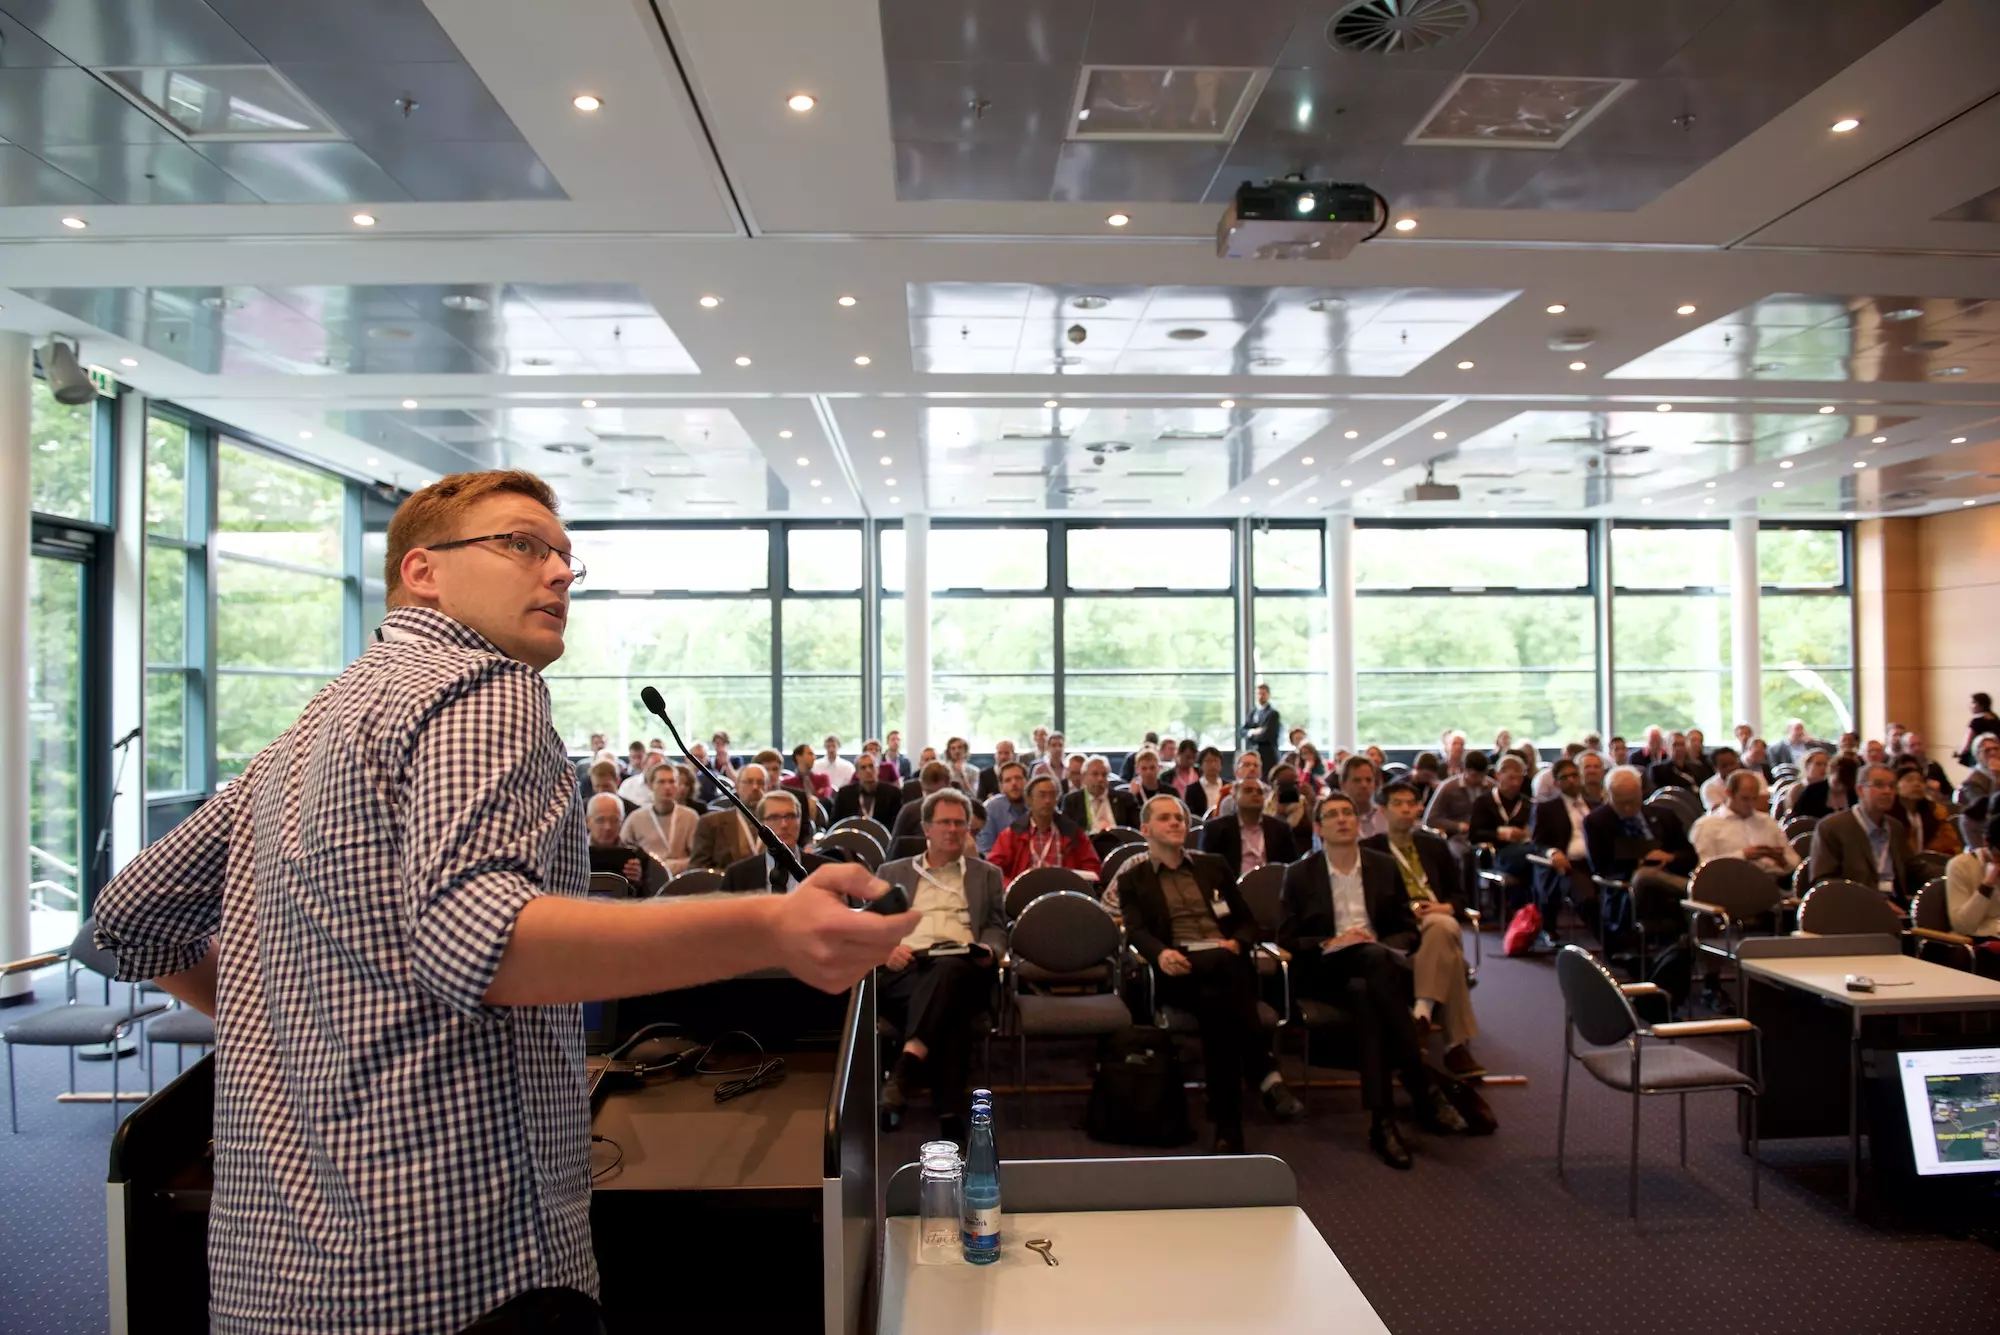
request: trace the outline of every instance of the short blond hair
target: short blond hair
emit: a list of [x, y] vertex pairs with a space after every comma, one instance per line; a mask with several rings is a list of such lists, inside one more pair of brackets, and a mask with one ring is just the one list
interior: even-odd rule
[[385, 603], [390, 608], [400, 605], [401, 565], [409, 551], [450, 539], [455, 524], [478, 502], [492, 495], [511, 494], [526, 496], [556, 515], [559, 506], [554, 491], [539, 477], [523, 470], [493, 470], [448, 475], [412, 494], [401, 504], [388, 525], [384, 577], [386, 590]]

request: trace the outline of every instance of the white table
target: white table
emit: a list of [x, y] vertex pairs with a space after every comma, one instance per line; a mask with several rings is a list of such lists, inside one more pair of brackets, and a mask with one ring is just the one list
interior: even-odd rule
[[[887, 1218], [879, 1332], [883, 1335], [943, 1335], [1022, 1331], [1043, 1335], [1090, 1335], [1237, 1330], [1387, 1335], [1386, 1327], [1303, 1211], [1293, 1206], [1003, 1214], [1003, 1255], [992, 1265], [917, 1265], [917, 1218], [905, 1216]], [[1060, 1266], [1051, 1267], [1022, 1244], [1029, 1238], [1049, 1238]]]
[[[1848, 1085], [1848, 1202], [1851, 1211], [1859, 1209], [1859, 1109], [1863, 1023], [1868, 1017], [2000, 1009], [2000, 982], [1899, 954], [1859, 954], [1739, 959], [1739, 974], [1816, 997], [1824, 1004], [1847, 1010], [1850, 1062]], [[1844, 985], [1849, 973], [1872, 977], [1878, 988], [1873, 992], [1850, 992]], [[1752, 1022], [1745, 989], [1742, 1015]]]

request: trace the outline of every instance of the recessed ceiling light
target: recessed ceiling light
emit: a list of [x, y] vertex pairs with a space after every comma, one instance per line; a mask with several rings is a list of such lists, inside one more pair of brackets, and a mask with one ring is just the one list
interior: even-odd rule
[[886, 485], [893, 486], [898, 485], [898, 480], [895, 478], [886, 478], [884, 484]]
[[1448, 433], [1441, 430], [1432, 433], [1433, 440], [1443, 440], [1447, 438]]
[[1418, 225], [1414, 218], [1406, 218], [1398, 219], [1394, 224], [1394, 229], [1401, 232], [1408, 232], [1414, 230]]
[[1715, 498], [1710, 497], [1708, 498], [1704, 498], [1704, 505], [1711, 505], [1715, 504]]
[[1843, 516], [1845, 519], [1852, 520], [1857, 517], [1855, 512], [1846, 512]]
[[1664, 413], [1673, 411], [1673, 405], [1669, 403], [1656, 404], [1656, 411]]
[[1782, 489], [1786, 484], [1781, 480], [1771, 482], [1772, 489]]
[[793, 437], [793, 432], [789, 429], [783, 429], [778, 432], [779, 439], [789, 439]]
[[1641, 499], [1641, 505], [1650, 505], [1654, 502], [1651, 497], [1645, 497]]
[[831, 496], [822, 496], [822, 505], [830, 505], [833, 499]]
[[814, 478], [810, 480], [810, 486], [814, 488], [818, 488], [822, 486], [822, 479]]
[[866, 366], [871, 364], [871, 356], [865, 355], [857, 355], [853, 360], [857, 366]]
[[371, 227], [376, 225], [377, 219], [373, 214], [363, 212], [353, 215], [351, 221], [356, 225], [362, 227]]
[[1277, 477], [1272, 477], [1267, 480], [1269, 485], [1274, 487], [1279, 485], [1280, 481]]
[[1782, 460], [1778, 465], [1780, 469], [1790, 469], [1794, 467], [1794, 461], [1790, 460]]
[[740, 367], [749, 367], [752, 363], [751, 357], [739, 355], [734, 360], [734, 364]]
[[1883, 435], [1878, 435], [1871, 438], [1871, 443], [1880, 445], [1887, 442], [1887, 437]]
[[379, 465], [380, 461], [378, 457], [374, 456], [368, 456], [365, 460], [365, 465], [371, 467]]
[[702, 296], [698, 299], [698, 303], [701, 307], [711, 309], [718, 307], [723, 300], [719, 297], [711, 294]]
[[1545, 308], [1548, 314], [1555, 315], [1565, 313], [1567, 309], [1566, 305], [1562, 303], [1552, 303]]
[[1396, 460], [1392, 457], [1386, 457], [1382, 460], [1383, 466], [1393, 466]]
[[1857, 470], [1864, 469], [1869, 466], [1865, 460], [1858, 460], [1853, 463], [1852, 467]]
[[1587, 369], [1587, 363], [1580, 361], [1574, 361], [1568, 364], [1570, 370], [1576, 372], [1580, 372]]
[[1932, 375], [1942, 377], [1949, 376], [1953, 377], [1967, 374], [1967, 368], [1959, 365], [1937, 367], [1929, 373]]
[[891, 496], [888, 500], [893, 504], [900, 503], [900, 496]]
[[1962, 501], [1962, 506], [1969, 507], [1975, 505], [1975, 499], [1968, 498]]
[[1351, 487], [1352, 483], [1351, 479], [1340, 479], [1340, 485], [1344, 488]]
[[1312, 456], [1306, 456], [1301, 460], [1303, 466], [1313, 466], [1315, 463], [1315, 458]]
[[837, 304], [842, 307], [854, 307], [857, 303], [857, 298], [851, 295], [842, 295], [837, 300]]
[[602, 102], [600, 98], [591, 94], [579, 94], [572, 99], [572, 104], [577, 110], [588, 113], [597, 111], [601, 108]]
[[808, 457], [804, 456], [799, 456], [795, 461], [797, 465], [803, 467], [808, 466], [810, 461]]
[[1490, 519], [1494, 519], [1499, 517], [1497, 511], [1486, 511], [1486, 517]]
[[1966, 443], [1968, 438], [1964, 436], [1951, 438], [1950, 443], [1955, 445]]
[[87, 222], [79, 217], [73, 216], [63, 216], [60, 221], [64, 227], [74, 230], [82, 230], [88, 227]]
[[593, 409], [598, 406], [597, 401], [593, 399], [584, 399], [580, 401], [580, 406], [585, 409]]
[[893, 462], [892, 456], [886, 455], [880, 457], [879, 462], [883, 467], [891, 466]]
[[1925, 313], [1922, 308], [1904, 307], [1884, 312], [1882, 318], [1887, 321], [1904, 321], [1921, 318]]
[[416, 409], [419, 405], [418, 399], [410, 398], [406, 398], [401, 401], [401, 407], [405, 409]]
[[1691, 303], [1683, 303], [1676, 308], [1676, 314], [1682, 316], [1688, 316], [1696, 313], [1697, 307]]
[[139, 363], [136, 358], [126, 357], [119, 358], [120, 365], [128, 368], [137, 367]]
[[1114, 212], [1108, 216], [1106, 220], [1107, 224], [1113, 227], [1124, 227], [1131, 221], [1129, 215], [1121, 212]]
[[1858, 128], [1861, 122], [1858, 118], [1845, 117], [1836, 121], [1830, 126], [1830, 130], [1835, 133], [1848, 133]]
[[1457, 369], [1464, 370], [1469, 370], [1474, 368], [1475, 364], [1472, 360], [1461, 360], [1457, 365]]
[[1047, 409], [1054, 409], [1058, 407], [1058, 400], [1050, 399], [1044, 401], [1043, 407]]
[[1718, 483], [1712, 480], [1705, 483], [1704, 486], [1709, 489], [1713, 489], [1717, 487]]
[[298, 433], [299, 438], [303, 440], [308, 440], [313, 438], [313, 432], [309, 430], [303, 430]]
[[1835, 405], [1823, 405], [1817, 411], [1823, 415], [1835, 413], [1836, 409]]
[[886, 430], [877, 428], [870, 433], [873, 439], [882, 439], [886, 437]]
[[1219, 402], [1219, 407], [1226, 410], [1236, 408], [1236, 401], [1232, 399], [1224, 399]]
[[1358, 438], [1359, 434], [1358, 430], [1350, 429], [1343, 433], [1345, 439], [1354, 439]]
[[790, 109], [796, 112], [807, 112], [813, 109], [816, 104], [816, 100], [812, 95], [804, 93], [796, 93], [788, 99], [787, 104]]

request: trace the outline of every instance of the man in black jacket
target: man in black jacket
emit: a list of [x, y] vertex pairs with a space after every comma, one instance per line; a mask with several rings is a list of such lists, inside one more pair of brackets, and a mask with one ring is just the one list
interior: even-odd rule
[[1412, 985], [1409, 966], [1390, 947], [1412, 941], [1421, 933], [1393, 857], [1360, 846], [1354, 803], [1337, 789], [1319, 799], [1317, 820], [1323, 851], [1302, 858], [1287, 870], [1277, 940], [1291, 955], [1294, 992], [1338, 1006], [1348, 1014], [1359, 1055], [1362, 1101], [1372, 1116], [1370, 1147], [1393, 1168], [1409, 1169], [1412, 1157], [1395, 1124], [1392, 1076], [1400, 1074], [1421, 1123], [1431, 1130], [1464, 1130], [1464, 1120], [1444, 1102], [1422, 1060], [1423, 1049], [1408, 1000]]
[[[757, 806], [758, 817], [797, 855], [808, 874], [830, 860], [819, 855], [800, 851], [800, 795], [789, 788], [766, 793]], [[795, 887], [790, 873], [779, 865], [767, 850], [761, 849], [731, 864], [724, 873], [722, 889], [727, 891], [787, 893]]]
[[1458, 863], [1444, 840], [1417, 828], [1423, 806], [1413, 788], [1398, 781], [1385, 789], [1388, 831], [1365, 845], [1390, 856], [1397, 867], [1420, 932], [1409, 944], [1416, 1002], [1414, 1011], [1419, 1039], [1426, 1042], [1433, 1028], [1442, 1030], [1446, 1044], [1445, 1065], [1455, 1076], [1475, 1077], [1484, 1073], [1468, 1046], [1478, 1031], [1471, 1004], [1461, 932]]
[[1472, 805], [1468, 838], [1473, 845], [1488, 845], [1494, 849], [1494, 869], [1510, 879], [1509, 911], [1516, 907], [1516, 897], [1523, 900], [1534, 869], [1527, 861], [1530, 845], [1532, 806], [1526, 784], [1526, 765], [1518, 755], [1504, 755], [1497, 764], [1494, 784], [1480, 793]]
[[1278, 760], [1278, 744], [1283, 731], [1280, 716], [1270, 702], [1271, 696], [1268, 684], [1259, 683], [1256, 688], [1257, 706], [1239, 730], [1247, 747], [1257, 752], [1261, 758], [1264, 774], [1275, 768]]
[[1013, 741], [1002, 739], [995, 743], [993, 765], [980, 770], [976, 798], [982, 804], [1001, 791], [1001, 775], [1006, 766], [1016, 761], [1016, 750]]
[[1641, 797], [1642, 782], [1635, 770], [1614, 769], [1606, 781], [1608, 801], [1585, 818], [1584, 836], [1593, 875], [1625, 882], [1630, 889], [1606, 894], [1600, 927], [1608, 949], [1615, 938], [1633, 930], [1640, 921], [1667, 926], [1681, 922], [1678, 906], [1699, 859], [1675, 813], [1664, 806], [1644, 804]]
[[1284, 1084], [1258, 1013], [1258, 978], [1251, 955], [1258, 939], [1256, 920], [1237, 890], [1234, 877], [1221, 859], [1186, 849], [1187, 821], [1179, 800], [1164, 795], [1146, 803], [1140, 828], [1147, 841], [1147, 857], [1128, 864], [1115, 882], [1128, 941], [1155, 971], [1158, 1002], [1192, 1012], [1200, 1028], [1207, 1081], [1208, 1114], [1215, 1129], [1214, 1154], [1244, 1152], [1240, 1097], [1245, 1080], [1255, 1083], [1272, 1115], [1287, 1122], [1303, 1114], [1305, 1108]]
[[1298, 857], [1290, 826], [1276, 817], [1265, 814], [1265, 793], [1261, 779], [1247, 778], [1236, 785], [1237, 806], [1233, 814], [1209, 821], [1201, 828], [1202, 851], [1222, 858], [1238, 878], [1265, 865], [1291, 863]]
[[854, 779], [836, 791], [833, 804], [833, 821], [859, 816], [875, 820], [888, 829], [893, 829], [902, 801], [900, 785], [879, 781], [880, 770], [874, 755], [863, 751], [854, 761]]
[[1597, 890], [1592, 881], [1584, 826], [1594, 807], [1584, 789], [1580, 767], [1575, 761], [1563, 759], [1553, 765], [1558, 795], [1535, 805], [1532, 821], [1530, 846], [1549, 861], [1550, 866], [1536, 868], [1534, 891], [1544, 925], [1535, 942], [1538, 948], [1554, 950], [1561, 946], [1553, 933], [1564, 902], [1573, 902], [1580, 917], [1595, 931], [1598, 914]]
[[1060, 811], [1063, 816], [1089, 833], [1116, 826], [1137, 829], [1139, 821], [1139, 804], [1127, 788], [1110, 786], [1108, 762], [1101, 756], [1092, 756], [1085, 762], [1082, 786], [1062, 797]]

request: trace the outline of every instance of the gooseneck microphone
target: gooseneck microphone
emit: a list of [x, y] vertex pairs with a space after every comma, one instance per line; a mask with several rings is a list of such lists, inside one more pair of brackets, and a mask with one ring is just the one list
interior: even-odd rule
[[[789, 873], [793, 886], [802, 883], [809, 874], [800, 859], [742, 800], [731, 783], [702, 760], [694, 757], [664, 708], [664, 699], [655, 687], [648, 685], [641, 689], [640, 700], [644, 707], [664, 724], [684, 757], [715, 783], [718, 789], [754, 828], [774, 861]], [[865, 905], [866, 910], [889, 914], [900, 914], [908, 909], [908, 895], [899, 887], [891, 886], [883, 895]]]

